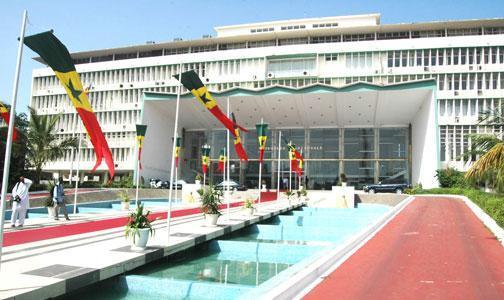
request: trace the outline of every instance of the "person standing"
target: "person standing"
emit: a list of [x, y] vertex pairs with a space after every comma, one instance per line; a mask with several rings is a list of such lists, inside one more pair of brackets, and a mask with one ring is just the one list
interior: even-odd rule
[[57, 184], [54, 186], [53, 191], [53, 201], [55, 202], [56, 206], [55, 212], [55, 216], [54, 220], [59, 220], [59, 211], [61, 207], [66, 220], [70, 220], [68, 216], [68, 214], [64, 198], [64, 190], [63, 179], [59, 177]]
[[11, 223], [11, 227], [16, 227], [16, 225], [21, 228], [24, 224], [24, 221], [26, 216], [26, 212], [29, 207], [29, 189], [33, 182], [32, 181], [21, 176], [18, 181], [15, 185], [12, 191], [12, 208]]

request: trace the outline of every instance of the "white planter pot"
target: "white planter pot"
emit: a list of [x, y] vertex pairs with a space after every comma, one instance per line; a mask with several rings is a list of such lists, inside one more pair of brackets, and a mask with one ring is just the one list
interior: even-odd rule
[[201, 183], [201, 181], [199, 180], [195, 180], [195, 184], [198, 185], [202, 184]]
[[146, 247], [149, 237], [149, 228], [140, 228], [139, 231], [139, 235], [135, 236], [134, 246], [133, 244], [132, 248], [143, 249]]
[[342, 182], [342, 186], [345, 187], [347, 186], [347, 182]]
[[121, 202], [121, 206], [122, 210], [129, 210], [130, 206], [130, 203], [128, 202]]
[[245, 208], [245, 209], [247, 213], [247, 215], [252, 216], [254, 213], [254, 208]]
[[48, 212], [48, 216], [51, 218], [55, 217], [56, 213], [56, 206], [52, 206], [54, 207], [47, 207]]
[[205, 214], [205, 224], [206, 226], [215, 227], [217, 223], [218, 217], [219, 219], [219, 214]]
[[262, 190], [260, 190], [264, 192], [267, 191], [267, 187], [266, 184], [262, 184]]

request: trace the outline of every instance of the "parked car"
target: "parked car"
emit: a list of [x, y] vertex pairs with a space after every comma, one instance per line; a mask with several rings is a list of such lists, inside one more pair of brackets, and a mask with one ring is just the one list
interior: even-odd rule
[[215, 189], [220, 190], [226, 190], [229, 184], [229, 189], [231, 190], [242, 191], [246, 191], [247, 189], [248, 188], [232, 180], [229, 181], [224, 181], [220, 183], [215, 186]]
[[183, 180], [179, 180], [173, 183], [173, 187], [171, 188], [175, 188], [179, 190], [182, 189], [183, 185], [185, 185], [187, 182]]
[[363, 188], [364, 191], [369, 193], [372, 194], [380, 192], [387, 192], [391, 193], [402, 194], [406, 188], [411, 188], [411, 184], [401, 183], [386, 183], [378, 182], [378, 184], [365, 185]]
[[154, 178], [150, 179], [150, 187], [153, 188], [158, 189], [162, 189], [169, 188], [169, 182], [167, 181], [163, 181], [159, 179], [152, 179]]

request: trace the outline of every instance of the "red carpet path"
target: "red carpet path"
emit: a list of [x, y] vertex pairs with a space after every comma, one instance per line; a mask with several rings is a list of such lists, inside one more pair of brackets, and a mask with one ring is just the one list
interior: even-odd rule
[[504, 248], [491, 234], [463, 202], [444, 198], [426, 198], [418, 197], [411, 203], [373, 238], [309, 293], [304, 299], [486, 299], [504, 299]]
[[[90, 221], [65, 225], [59, 225], [45, 228], [27, 229], [12, 231], [4, 234], [4, 246], [9, 246], [32, 242], [49, 239], [56, 238], [108, 229], [125, 226], [127, 222], [127, 217], [119, 217], [115, 218], [103, 220]], [[199, 208], [172, 210], [172, 218], [202, 213]], [[276, 192], [263, 192], [261, 196], [261, 201], [264, 202], [276, 200]], [[150, 215], [152, 219], [158, 218], [163, 219], [167, 219], [167, 212], [157, 212]], [[243, 205], [243, 202], [230, 203], [230, 207], [237, 207]], [[228, 205], [224, 204], [219, 207], [224, 210]]]

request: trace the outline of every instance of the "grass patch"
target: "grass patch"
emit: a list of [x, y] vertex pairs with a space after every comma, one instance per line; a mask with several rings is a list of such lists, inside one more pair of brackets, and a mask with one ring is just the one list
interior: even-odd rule
[[453, 188], [445, 188], [423, 189], [412, 189], [411, 192], [413, 194], [445, 194], [464, 195], [470, 199], [495, 220], [500, 227], [504, 227], [504, 194], [499, 194], [487, 193], [476, 189], [460, 188], [455, 187]]

